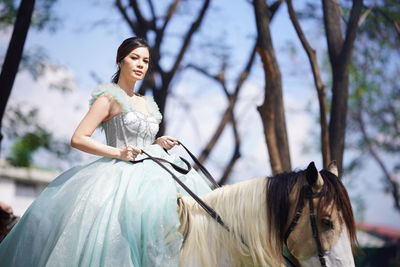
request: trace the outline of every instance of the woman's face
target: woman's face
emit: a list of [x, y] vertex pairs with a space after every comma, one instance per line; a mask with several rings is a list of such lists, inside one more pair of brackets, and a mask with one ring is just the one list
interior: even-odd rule
[[149, 63], [149, 52], [148, 48], [144, 47], [137, 47], [128, 54], [120, 63], [120, 78], [126, 79], [128, 81], [135, 81], [143, 79], [148, 69]]

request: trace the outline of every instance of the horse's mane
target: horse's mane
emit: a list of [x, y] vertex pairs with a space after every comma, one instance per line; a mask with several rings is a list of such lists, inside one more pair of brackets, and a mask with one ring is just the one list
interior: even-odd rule
[[[200, 266], [219, 266], [220, 264], [228, 266], [247, 266], [257, 262], [256, 266], [280, 266], [280, 259], [268, 248], [276, 244], [270, 244], [267, 237], [271, 233], [267, 232], [268, 222], [266, 216], [265, 196], [266, 182], [265, 178], [258, 178], [249, 180], [217, 189], [206, 195], [203, 199], [219, 213], [230, 229], [230, 233], [224, 229], [207, 215], [198, 204], [189, 199], [185, 198], [185, 204], [190, 210], [191, 217], [189, 222], [191, 230], [183, 250], [184, 258], [190, 258], [194, 260], [194, 255], [198, 255], [197, 260], [201, 262]], [[229, 263], [223, 261], [224, 256], [233, 254], [226, 254], [227, 251], [239, 251], [240, 254], [233, 253], [235, 258], [228, 258]], [[207, 233], [206, 237], [203, 233]]]
[[[280, 254], [283, 245], [286, 228], [288, 223], [290, 206], [289, 198], [293, 194], [298, 194], [296, 207], [305, 200], [305, 196], [303, 188], [308, 184], [306, 176], [306, 171], [295, 171], [282, 173], [267, 179], [266, 199], [267, 205], [268, 228], [268, 232], [272, 234], [270, 237], [271, 242], [275, 243], [273, 247], [277, 249], [276, 253]], [[332, 202], [342, 214], [342, 218], [347, 228], [352, 245], [356, 242], [355, 224], [351, 205], [349, 197], [345, 188], [341, 181], [337, 176], [326, 170], [320, 172], [324, 182], [319, 203], [317, 209], [319, 216], [323, 208]]]

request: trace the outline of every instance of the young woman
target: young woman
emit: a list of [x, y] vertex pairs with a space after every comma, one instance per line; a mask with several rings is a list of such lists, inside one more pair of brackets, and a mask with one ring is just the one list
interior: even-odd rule
[[[0, 263], [1, 267], [18, 266], [84, 266], [178, 266], [182, 236], [177, 230], [179, 219], [176, 211], [177, 194], [186, 194], [174, 181], [171, 175], [150, 159], [134, 164], [129, 161], [145, 158], [142, 150], [155, 157], [159, 157], [181, 166], [186, 167], [178, 157], [165, 152], [178, 144], [177, 139], [166, 136], [155, 139], [162, 116], [152, 97], [139, 95], [134, 92], [135, 83], [143, 78], [148, 69], [150, 58], [148, 45], [144, 39], [133, 37], [125, 40], [118, 49], [116, 61], [118, 65], [118, 70], [111, 83], [99, 85], [93, 92], [90, 109], [77, 128], [71, 140], [71, 145], [77, 149], [103, 157], [89, 164], [72, 168], [59, 176], [43, 191], [0, 245]], [[178, 175], [193, 191], [201, 195], [210, 191], [209, 185], [192, 169], [187, 175]], [[106, 136], [107, 144], [102, 144], [91, 138], [92, 133], [101, 124]]]

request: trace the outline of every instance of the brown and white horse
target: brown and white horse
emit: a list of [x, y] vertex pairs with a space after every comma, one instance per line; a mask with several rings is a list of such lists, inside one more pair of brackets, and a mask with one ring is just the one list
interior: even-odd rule
[[[317, 171], [312, 162], [306, 170], [279, 174], [270, 178], [257, 178], [219, 188], [204, 196], [203, 200], [211, 206], [223, 219], [226, 225], [230, 228], [229, 232], [215, 221], [191, 198], [181, 197], [178, 201], [178, 211], [180, 215], [181, 224], [179, 229], [185, 238], [181, 251], [181, 266], [199, 267], [206, 266], [284, 266], [285, 262], [281, 251], [286, 245], [296, 266], [319, 266], [323, 265], [318, 255], [318, 242], [320, 249], [322, 261], [326, 262], [326, 266], [354, 266], [352, 251], [352, 246], [355, 242], [355, 224], [349, 197], [343, 185], [337, 175], [336, 165], [331, 164], [328, 170]], [[313, 237], [311, 223], [310, 206], [315, 206], [317, 238]]]

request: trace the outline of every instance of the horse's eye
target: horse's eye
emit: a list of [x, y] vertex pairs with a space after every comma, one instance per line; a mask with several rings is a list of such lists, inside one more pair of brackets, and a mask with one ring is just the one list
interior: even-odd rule
[[332, 221], [328, 219], [322, 219], [321, 221], [323, 226], [324, 226], [329, 229], [333, 229], [334, 227]]

